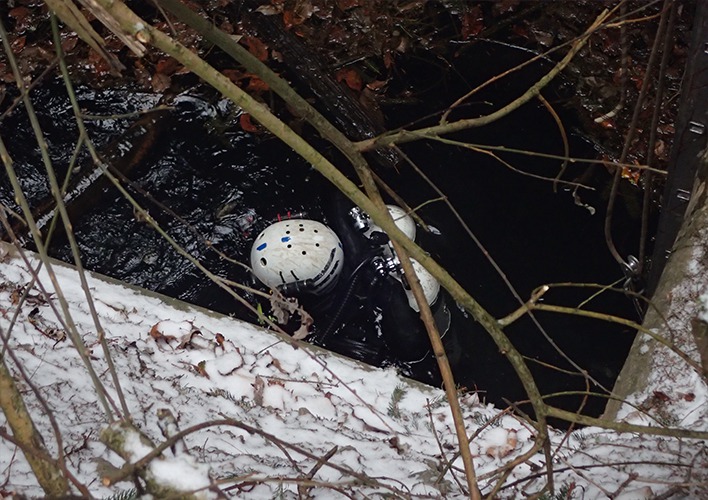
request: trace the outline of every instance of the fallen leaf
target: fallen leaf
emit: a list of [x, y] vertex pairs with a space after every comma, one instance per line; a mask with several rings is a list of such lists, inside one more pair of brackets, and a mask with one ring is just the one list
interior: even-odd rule
[[299, 305], [297, 299], [292, 297], [285, 297], [279, 293], [272, 293], [270, 299], [271, 311], [276, 321], [280, 324], [286, 324], [294, 313], [298, 310]]
[[201, 337], [202, 334], [200, 330], [196, 329], [187, 334], [182, 337], [176, 349], [199, 348], [202, 346], [196, 345], [192, 342], [196, 336]]
[[668, 148], [666, 144], [663, 140], [659, 139], [658, 139], [655, 144], [654, 151], [655, 155], [660, 158], [665, 159], [667, 154]]
[[228, 79], [234, 83], [238, 84], [241, 80], [245, 78], [245, 74], [241, 71], [237, 69], [226, 69], [222, 70], [222, 74], [224, 74]]
[[653, 394], [655, 399], [662, 402], [667, 402], [671, 399], [668, 395], [661, 391], [654, 391]]
[[629, 168], [630, 167], [622, 167], [621, 177], [630, 181], [632, 184], [637, 185], [641, 176], [641, 170]]
[[27, 7], [21, 6], [20, 7], [16, 7], [10, 10], [7, 14], [10, 17], [14, 18], [16, 22], [20, 23], [30, 14], [30, 10]]
[[171, 57], [167, 57], [159, 60], [157, 63], [155, 68], [157, 73], [160, 73], [168, 76], [173, 74], [178, 71], [182, 67], [181, 63], [175, 59]]
[[161, 93], [170, 88], [171, 84], [171, 77], [162, 73], [156, 73], [152, 75], [151, 80], [152, 89], [157, 93]]
[[242, 129], [247, 132], [254, 133], [259, 132], [258, 128], [251, 122], [251, 116], [247, 113], [242, 113], [239, 118], [239, 122]]
[[342, 68], [336, 73], [335, 77], [338, 82], [345, 82], [348, 87], [354, 90], [361, 90], [363, 86], [363, 82], [361, 77], [359, 73], [356, 69], [352, 68]]
[[600, 122], [599, 121], [599, 125], [603, 128], [612, 130], [616, 129], [616, 125], [613, 119], [607, 119]]
[[159, 322], [151, 327], [149, 334], [156, 342], [160, 341], [164, 341], [165, 343], [169, 343], [170, 341], [177, 340], [175, 336], [169, 335], [164, 335], [160, 329]]
[[228, 20], [224, 20], [219, 26], [219, 29], [226, 33], [230, 35], [234, 33], [234, 28], [232, 24]]
[[253, 37], [243, 37], [242, 40], [246, 46], [249, 52], [262, 62], [266, 61], [268, 57], [268, 49], [266, 45], [261, 41], [257, 38]]
[[207, 378], [210, 379], [210, 377], [206, 371], [206, 361], [202, 360], [195, 367], [198, 374]]
[[389, 446], [395, 450], [399, 455], [403, 455], [410, 450], [410, 445], [404, 444], [400, 442], [398, 436], [393, 436], [388, 440]]
[[529, 38], [529, 31], [528, 27], [525, 26], [520, 24], [515, 24], [512, 28], [513, 33], [520, 37], [527, 39]]
[[267, 5], [262, 5], [255, 10], [255, 11], [267, 16], [272, 15], [280, 14], [283, 8], [282, 4], [280, 5], [271, 5], [265, 4]]
[[257, 93], [262, 92], [268, 91], [270, 87], [266, 82], [254, 75], [250, 75], [249, 83], [246, 88], [248, 91]]
[[291, 10], [284, 10], [283, 13], [282, 17], [284, 26], [288, 29], [292, 28], [294, 25], [298, 24], [298, 21], [293, 11]]
[[279, 371], [284, 374], [288, 374], [287, 373], [282, 367], [279, 360], [275, 358], [273, 358], [271, 362], [267, 365], [268, 367], [272, 366], [276, 368]]
[[254, 388], [254, 401], [256, 405], [261, 406], [263, 405], [263, 394], [265, 386], [265, 383], [262, 377], [258, 376], [257, 375], [252, 385]]
[[337, 5], [341, 11], [346, 11], [355, 7], [359, 7], [360, 5], [360, 0], [337, 0]]
[[99, 76], [104, 76], [108, 74], [112, 71], [112, 67], [102, 55], [94, 50], [90, 48], [88, 58], [89, 63], [93, 66], [94, 72]]
[[12, 292], [10, 296], [12, 305], [17, 305], [22, 295], [22, 288], [18, 287], [16, 287]]
[[26, 42], [26, 36], [21, 36], [17, 38], [11, 43], [11, 47], [14, 53], [20, 53], [25, 46]]
[[512, 429], [513, 430], [506, 431], [506, 435], [502, 443], [489, 446], [485, 451], [485, 454], [493, 458], [503, 458], [509, 455], [516, 447], [518, 442], [517, 431]]
[[309, 314], [302, 310], [300, 310], [301, 322], [300, 326], [293, 334], [293, 339], [297, 340], [301, 340], [307, 337], [310, 333], [310, 328], [314, 321], [312, 317]]
[[390, 69], [394, 66], [395, 62], [395, 58], [393, 53], [390, 51], [386, 51], [383, 55], [383, 59], [384, 65], [386, 69]]
[[71, 36], [68, 36], [63, 40], [61, 45], [64, 52], [67, 53], [71, 52], [76, 46], [78, 41], [78, 37], [74, 35], [69, 35]]
[[302, 24], [305, 20], [309, 19], [316, 10], [317, 10], [310, 0], [301, 0], [296, 4], [295, 15], [297, 19], [297, 24]]
[[484, 20], [482, 11], [480, 5], [477, 5], [461, 14], [460, 18], [461, 22], [461, 35], [464, 40], [478, 35], [484, 28]]
[[382, 89], [383, 88], [388, 84], [388, 80], [376, 80], [367, 84], [366, 87], [370, 89], [371, 90], [377, 91]]

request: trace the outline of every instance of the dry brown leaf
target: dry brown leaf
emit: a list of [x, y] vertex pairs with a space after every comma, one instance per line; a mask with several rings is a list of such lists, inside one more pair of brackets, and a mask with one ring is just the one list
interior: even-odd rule
[[207, 378], [210, 379], [210, 377], [207, 372], [206, 369], [206, 361], [202, 359], [195, 367], [196, 370], [198, 374]]
[[250, 77], [249, 82], [246, 88], [247, 91], [256, 93], [267, 92], [270, 88], [266, 82], [254, 75], [249, 75]]
[[20, 23], [30, 14], [30, 10], [27, 7], [21, 6], [20, 7], [16, 7], [10, 10], [7, 14], [10, 17], [14, 18], [16, 22]]
[[242, 113], [239, 118], [239, 122], [242, 129], [247, 132], [254, 133], [259, 132], [258, 128], [252, 123], [250, 114], [246, 113]]
[[[44, 0], [50, 9], [67, 25], [103, 59], [108, 72], [119, 74], [125, 67], [116, 56], [106, 50], [104, 39], [94, 29], [82, 11], [70, 0]], [[98, 63], [93, 65], [98, 68]]]
[[169, 335], [165, 335], [161, 332], [159, 327], [160, 323], [159, 322], [151, 327], [149, 334], [156, 342], [161, 341], [168, 343], [171, 341], [177, 340], [175, 336]]
[[258, 376], [257, 375], [252, 385], [254, 388], [254, 400], [255, 404], [259, 406], [263, 406], [263, 394], [265, 386], [265, 383], [262, 377]]
[[196, 345], [192, 342], [196, 336], [202, 336], [201, 331], [194, 329], [189, 333], [185, 335], [181, 338], [179, 343], [176, 349], [198, 348], [202, 347]]
[[517, 435], [517, 431], [512, 429], [512, 430], [507, 431], [506, 440], [503, 444], [489, 446], [485, 451], [485, 454], [493, 458], [503, 458], [507, 456], [516, 448], [518, 441]]
[[484, 17], [480, 6], [477, 5], [461, 14], [461, 34], [463, 39], [467, 39], [478, 35], [484, 28]]
[[253, 37], [243, 37], [242, 40], [246, 46], [249, 52], [262, 62], [266, 61], [268, 58], [268, 48], [262, 41], [257, 38]]
[[296, 340], [301, 340], [307, 337], [310, 332], [310, 328], [314, 321], [312, 317], [309, 314], [302, 310], [300, 310], [301, 322], [300, 327], [294, 332], [293, 337]]
[[267, 4], [263, 5], [254, 10], [257, 12], [267, 16], [272, 15], [280, 14], [283, 8], [282, 4], [278, 5], [272, 5]]
[[26, 44], [26, 36], [23, 35], [15, 39], [11, 44], [12, 51], [15, 53], [18, 53], [22, 51]]
[[361, 6], [360, 5], [360, 0], [337, 0], [337, 5], [342, 11], [346, 11], [353, 8]]
[[270, 367], [272, 366], [274, 367], [279, 371], [284, 374], [288, 374], [287, 373], [282, 367], [280, 361], [276, 358], [272, 358], [272, 361], [266, 366]]
[[361, 76], [357, 70], [353, 68], [343, 68], [338, 71], [335, 77], [338, 82], [343, 82], [350, 88], [354, 90], [361, 90], [363, 86], [363, 82]]
[[171, 84], [171, 77], [165, 74], [161, 73], [156, 73], [152, 75], [151, 81], [152, 89], [157, 93], [161, 93], [170, 88]]
[[182, 66], [180, 62], [175, 59], [171, 57], [166, 57], [159, 60], [155, 66], [156, 72], [167, 75], [171, 75], [178, 71]]

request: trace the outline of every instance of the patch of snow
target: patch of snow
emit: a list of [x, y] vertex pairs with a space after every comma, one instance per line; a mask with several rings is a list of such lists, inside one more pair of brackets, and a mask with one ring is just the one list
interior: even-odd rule
[[648, 500], [654, 497], [653, 491], [649, 486], [625, 492], [615, 497], [615, 500]]
[[128, 430], [123, 433], [124, 441], [124, 451], [129, 455], [133, 462], [140, 460], [142, 458], [151, 452], [153, 448], [142, 441], [139, 433], [133, 430]]
[[[305, 345], [295, 348], [270, 332], [230, 318], [204, 312], [196, 308], [178, 309], [167, 306], [160, 298], [90, 276], [88, 280], [126, 402], [136, 427], [155, 444], [164, 441], [162, 429], [184, 429], [207, 422], [220, 422], [187, 435], [182, 441], [184, 452], [173, 455], [169, 449], [150, 463], [149, 472], [158, 480], [183, 491], [203, 490], [217, 482], [234, 497], [265, 498], [301, 495], [296, 481], [312, 473], [313, 486], [306, 491], [314, 498], [332, 498], [335, 487], [355, 491], [357, 496], [420, 496], [466, 498], [453, 420], [443, 391], [406, 380], [392, 369], [375, 369]], [[8, 254], [0, 265], [0, 327], [15, 355], [54, 412], [60, 430], [68, 469], [97, 497], [114, 495], [130, 487], [121, 483], [108, 487], [102, 484], [101, 460], [119, 468], [125, 463], [97, 439], [109, 422], [77, 350], [56, 334], [64, 327], [46, 302], [17, 304], [15, 289], [31, 281], [22, 261]], [[556, 485], [581, 490], [583, 499], [617, 498], [638, 499], [650, 489], [657, 496], [677, 483], [703, 480], [695, 471], [705, 464], [705, 444], [692, 441], [616, 432], [587, 427], [568, 434], [550, 429]], [[523, 420], [481, 402], [477, 394], [469, 393], [460, 397], [467, 434], [475, 436], [470, 445], [481, 489], [487, 493], [496, 484], [500, 468], [531, 449], [536, 432]], [[699, 375], [669, 365], [658, 368], [652, 376], [672, 402], [674, 422], [696, 430], [707, 430], [708, 391]], [[120, 412], [119, 394], [113, 384], [76, 272], [60, 264], [54, 268], [91, 362], [110, 399], [114, 416]], [[0, 482], [5, 490], [36, 496], [43, 495], [20, 450], [4, 441], [0, 450]], [[512, 499], [536, 492], [543, 484], [544, 454], [540, 451], [512, 470], [498, 497]], [[11, 362], [7, 359], [51, 455], [56, 456], [57, 444], [47, 415]], [[134, 463], [153, 449], [134, 431], [125, 443]], [[624, 413], [627, 420], [648, 425], [659, 425], [637, 409], [647, 394], [633, 396], [635, 414]], [[161, 428], [160, 413], [167, 409], [175, 416], [175, 423]], [[36, 306], [39, 310], [30, 322], [28, 315]], [[10, 324], [14, 313], [19, 311], [19, 320]], [[50, 283], [43, 269], [40, 281]], [[8, 424], [0, 413], [0, 427]]]
[[702, 322], [708, 323], [708, 289], [706, 292], [699, 296], [700, 305], [698, 313], [698, 317]]
[[177, 490], [188, 492], [196, 492], [204, 490], [210, 486], [211, 482], [209, 475], [209, 468], [204, 464], [197, 464], [190, 456], [184, 456], [175, 458], [167, 458], [151, 461], [149, 469], [151, 474], [156, 480]]

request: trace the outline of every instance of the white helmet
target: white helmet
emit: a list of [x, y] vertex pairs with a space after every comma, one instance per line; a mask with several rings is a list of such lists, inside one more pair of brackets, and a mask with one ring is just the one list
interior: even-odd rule
[[306, 219], [289, 219], [274, 223], [261, 232], [254, 241], [250, 255], [251, 266], [256, 277], [267, 286], [274, 288], [284, 285], [298, 283], [304, 283], [307, 291], [318, 294], [328, 291], [336, 282], [342, 271], [343, 263], [343, 249], [339, 238], [331, 229], [319, 222]]

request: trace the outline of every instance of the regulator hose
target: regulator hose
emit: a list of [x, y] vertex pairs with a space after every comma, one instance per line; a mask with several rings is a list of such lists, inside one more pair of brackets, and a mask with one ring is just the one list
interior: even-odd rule
[[[371, 262], [377, 256], [373, 255], [363, 260], [350, 275], [350, 283], [334, 315], [327, 326], [321, 334], [316, 334], [315, 339], [318, 343], [323, 344], [326, 339], [338, 325], [344, 311], [349, 305], [362, 275], [361, 272], [365, 265]], [[380, 281], [381, 276], [377, 273], [369, 286], [373, 287]]]
[[293, 282], [289, 283], [285, 283], [277, 287], [282, 294], [286, 296], [291, 296], [304, 293], [315, 293], [317, 287], [313, 279], [307, 279], [305, 280], [300, 280]]

